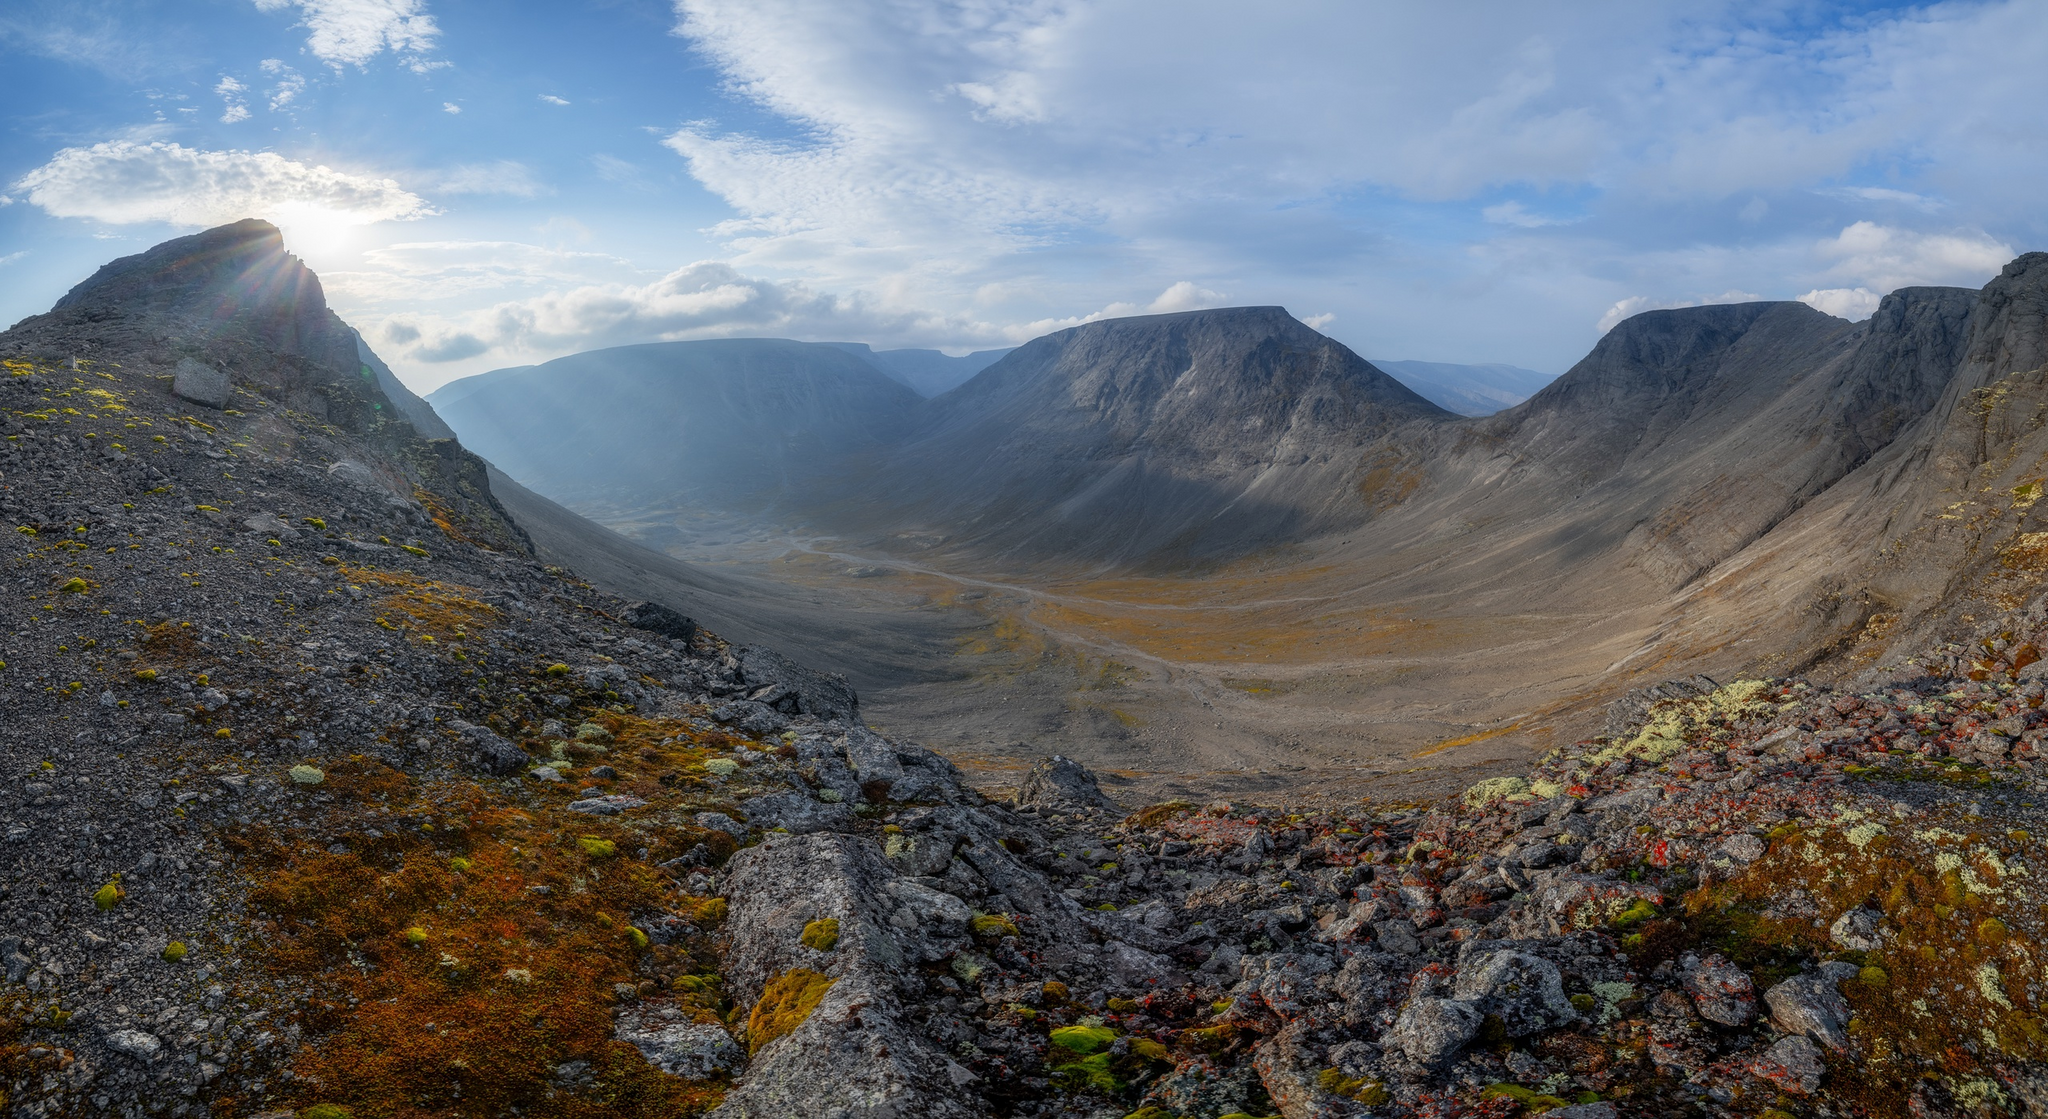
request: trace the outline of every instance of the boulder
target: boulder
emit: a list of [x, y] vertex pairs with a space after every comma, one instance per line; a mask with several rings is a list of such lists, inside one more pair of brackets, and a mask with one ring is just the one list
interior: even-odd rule
[[1509, 1037], [1520, 1037], [1579, 1021], [1579, 1015], [1564, 992], [1561, 973], [1556, 965], [1538, 956], [1517, 950], [1492, 948], [1491, 942], [1471, 942], [1475, 947], [1465, 953], [1453, 984], [1453, 998], [1477, 1008], [1482, 1015], [1498, 1015]]
[[1756, 1000], [1753, 982], [1747, 974], [1720, 954], [1716, 953], [1694, 962], [1684, 974], [1684, 985], [1693, 998], [1699, 1014], [1708, 1020], [1724, 1026], [1734, 1027], [1745, 1026], [1756, 1017]]
[[489, 728], [454, 719], [444, 724], [457, 733], [469, 750], [470, 764], [496, 776], [505, 776], [519, 772], [531, 759], [522, 749]]
[[1847, 1026], [1852, 1011], [1838, 989], [1839, 982], [1858, 973], [1856, 965], [1841, 962], [1825, 963], [1815, 972], [1792, 977], [1772, 987], [1764, 996], [1775, 1022], [1788, 1033], [1809, 1037], [1836, 1052], [1846, 1051], [1848, 1041]]
[[655, 602], [641, 601], [628, 604], [621, 613], [627, 624], [635, 628], [687, 643], [695, 637], [699, 628], [694, 620], [669, 607]]
[[743, 1051], [729, 1033], [721, 1026], [683, 1021], [663, 1021], [659, 1011], [637, 1009], [622, 1016], [616, 1028], [617, 1037], [639, 1049], [649, 1063], [667, 1074], [690, 1080], [703, 1080], [733, 1069], [743, 1062]]
[[232, 385], [227, 373], [188, 357], [179, 360], [173, 371], [172, 393], [181, 399], [215, 409], [224, 409], [232, 395]]
[[777, 693], [770, 702], [785, 713], [806, 715], [821, 721], [837, 720], [852, 723], [858, 719], [858, 701], [856, 691], [842, 675], [814, 672], [765, 647], [745, 646], [736, 651], [740, 677], [752, 698], [765, 692]]
[[1795, 1095], [1810, 1096], [1819, 1090], [1825, 1072], [1820, 1049], [1805, 1036], [1794, 1035], [1781, 1038], [1751, 1064], [1751, 1071], [1757, 1076], [1774, 1084], [1781, 1090]]
[[1059, 755], [1055, 755], [1031, 767], [1020, 786], [1012, 803], [1020, 807], [1028, 806], [1059, 811], [1070, 811], [1084, 809], [1116, 809], [1116, 804], [1101, 792], [1094, 774], [1078, 763]]
[[1384, 1047], [1402, 1052], [1412, 1062], [1426, 1069], [1436, 1069], [1446, 1064], [1462, 1050], [1478, 1032], [1484, 1016], [1480, 1010], [1466, 1002], [1435, 997], [1419, 997], [1408, 1000], [1395, 1023], [1381, 1040]]

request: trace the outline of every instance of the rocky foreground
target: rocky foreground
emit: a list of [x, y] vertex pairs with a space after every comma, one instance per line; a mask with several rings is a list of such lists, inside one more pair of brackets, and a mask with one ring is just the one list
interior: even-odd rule
[[2024, 1115], [2048, 1108], [2037, 886], [2048, 623], [2039, 604], [1925, 656], [1902, 678], [1851, 695], [1797, 680], [1679, 681], [1631, 697], [1603, 735], [1441, 805], [1381, 805], [1316, 816], [1225, 805], [1115, 806], [1074, 762], [1048, 759], [1008, 803], [991, 803], [940, 756], [865, 728], [851, 689], [759, 647], [735, 648], [661, 604], [623, 602], [532, 558], [471, 455], [418, 435], [354, 362], [353, 342], [267, 228], [247, 222], [115, 264], [53, 311], [0, 337], [4, 570], [15, 605], [0, 636], [0, 763], [11, 780], [0, 794], [0, 1085], [6, 1114], [349, 1119], [476, 1116], [965, 1117], [1746, 1116]]

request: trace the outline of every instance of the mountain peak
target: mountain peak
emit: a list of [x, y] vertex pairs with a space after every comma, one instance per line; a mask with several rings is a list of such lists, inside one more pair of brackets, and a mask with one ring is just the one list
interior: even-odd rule
[[173, 338], [212, 351], [225, 341], [298, 356], [337, 372], [354, 373], [359, 367], [353, 334], [328, 308], [318, 276], [285, 250], [282, 233], [268, 221], [247, 219], [160, 244], [144, 252], [112, 261], [72, 289], [53, 306], [53, 315], [82, 315], [94, 321], [147, 317], [159, 319]]

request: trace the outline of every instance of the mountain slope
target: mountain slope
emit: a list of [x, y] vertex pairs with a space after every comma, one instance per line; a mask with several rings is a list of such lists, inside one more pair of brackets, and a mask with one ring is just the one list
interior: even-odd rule
[[913, 391], [835, 346], [763, 338], [651, 344], [596, 351], [456, 382], [431, 395], [436, 408], [465, 441], [511, 475], [560, 500], [614, 505], [700, 503], [719, 508], [755, 509], [806, 504], [837, 490], [844, 463], [889, 445], [905, 429], [920, 399]]
[[1364, 510], [1336, 484], [1353, 468], [1359, 449], [1404, 423], [1447, 419], [1447, 413], [1277, 307], [1201, 311], [1105, 321], [1057, 332], [1019, 348], [961, 387], [931, 401], [916, 436], [895, 451], [881, 480], [883, 506], [899, 516], [964, 536], [976, 547], [1030, 558], [1056, 557], [1113, 563], [1191, 560], [1235, 554], [1358, 519]]

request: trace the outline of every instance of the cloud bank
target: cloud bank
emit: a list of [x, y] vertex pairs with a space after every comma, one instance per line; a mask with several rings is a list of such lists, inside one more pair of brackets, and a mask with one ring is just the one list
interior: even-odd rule
[[270, 152], [196, 150], [174, 143], [113, 141], [80, 148], [67, 148], [13, 184], [28, 200], [54, 216], [86, 218], [110, 224], [161, 222], [184, 226], [209, 226], [251, 217], [270, 218], [284, 224], [316, 218], [329, 224], [358, 225], [422, 217], [432, 212], [425, 202], [392, 180], [352, 174], [294, 161]]

